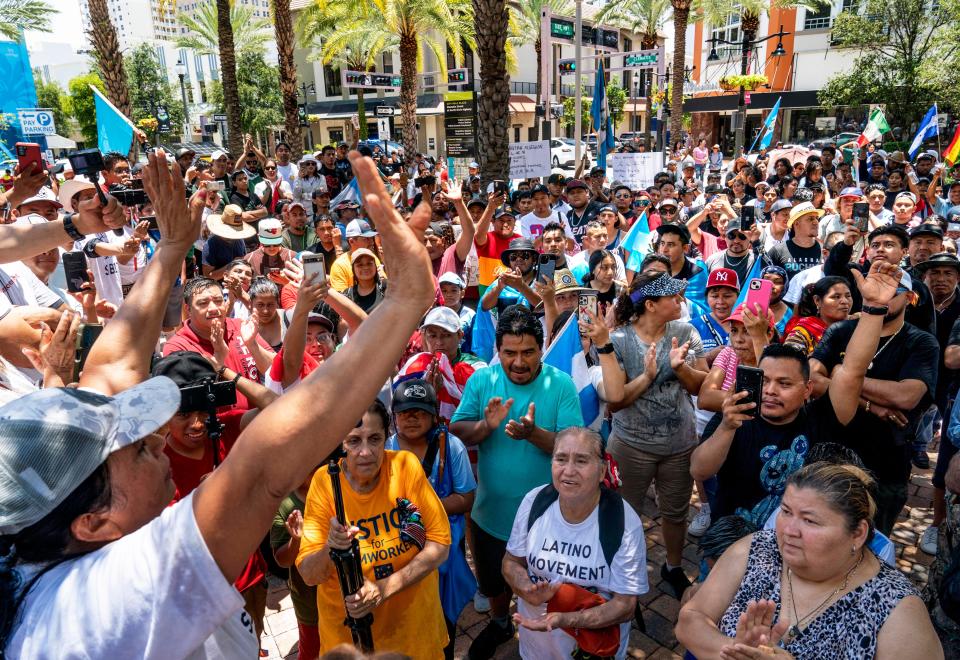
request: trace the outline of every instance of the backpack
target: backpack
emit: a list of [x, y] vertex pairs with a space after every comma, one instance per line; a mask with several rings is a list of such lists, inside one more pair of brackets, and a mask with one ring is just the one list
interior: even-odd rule
[[[599, 534], [601, 547], [607, 565], [612, 568], [612, 562], [622, 543], [625, 526], [625, 505], [622, 497], [613, 491], [601, 486], [598, 516]], [[553, 485], [549, 484], [538, 492], [531, 506], [527, 522], [527, 532], [529, 533], [535, 523], [558, 498], [559, 494]]]

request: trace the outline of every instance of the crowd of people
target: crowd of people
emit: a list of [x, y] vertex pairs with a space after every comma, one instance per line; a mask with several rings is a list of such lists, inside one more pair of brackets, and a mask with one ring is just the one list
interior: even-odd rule
[[[468, 606], [490, 617], [467, 651], [472, 660], [488, 659], [516, 635], [523, 658], [626, 658], [632, 624], [644, 627], [642, 596], [657, 587], [682, 602], [674, 631], [691, 658], [939, 657], [959, 643], [960, 577], [960, 409], [953, 405], [959, 383], [960, 179], [927, 151], [915, 158], [842, 144], [800, 161], [737, 158], [727, 171], [702, 140], [640, 190], [608, 177], [602, 167], [504, 186], [482, 183], [476, 162], [463, 180], [419, 153], [408, 168], [394, 156], [331, 145], [294, 163], [283, 141], [267, 157], [248, 136], [242, 154], [151, 151], [140, 163], [109, 152], [99, 173], [19, 169], [2, 197], [8, 223], [0, 227], [0, 449], [0, 650], [9, 658], [97, 657], [250, 658], [260, 656], [269, 574], [287, 579], [298, 625], [299, 658], [351, 657], [353, 644], [412, 658], [453, 658], [458, 619]], [[924, 592], [897, 569], [892, 530], [907, 501], [912, 468], [928, 469], [931, 444], [938, 443], [932, 523], [918, 547], [936, 558]], [[652, 484], [665, 554], [654, 567], [641, 519]], [[691, 546], [701, 559], [696, 575], [683, 564]], [[362, 571], [357, 588], [348, 588], [351, 559]]]

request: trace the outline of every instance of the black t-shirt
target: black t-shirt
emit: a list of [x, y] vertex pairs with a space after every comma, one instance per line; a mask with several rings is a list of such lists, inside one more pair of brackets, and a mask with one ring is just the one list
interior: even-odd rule
[[595, 220], [602, 205], [591, 201], [584, 208], [582, 213], [578, 213], [575, 209], [571, 209], [567, 214], [567, 220], [571, 230], [577, 242], [581, 243], [586, 230], [586, 226], [591, 220]]
[[348, 181], [353, 177], [351, 164], [347, 158], [335, 159], [334, 169], [340, 173], [341, 181]]
[[[940, 349], [935, 336], [906, 322], [895, 336], [882, 338], [866, 375], [871, 378], [889, 381], [920, 380], [926, 385], [927, 391], [913, 410], [904, 412], [909, 422], [903, 430], [869, 412], [859, 409], [843, 434], [838, 435], [836, 440], [854, 450], [873, 473], [880, 484], [903, 484], [908, 481], [911, 468], [910, 461], [913, 422], [929, 407], [935, 393]], [[824, 365], [829, 374], [843, 359], [846, 348], [856, 326], [856, 320], [835, 323], [827, 329], [812, 356]]]
[[337, 196], [341, 191], [342, 187], [346, 182], [343, 177], [342, 172], [336, 168], [329, 168], [325, 165], [321, 164], [317, 174], [324, 177], [331, 199]]
[[[715, 520], [723, 516], [737, 514], [761, 528], [779, 504], [789, 476], [803, 465], [805, 457], [813, 444], [833, 440], [840, 425], [833, 412], [829, 397], [825, 396], [805, 405], [794, 420], [788, 424], [774, 425], [761, 418], [748, 420], [736, 431], [727, 456], [717, 475], [718, 481], [716, 509], [711, 511]], [[719, 426], [723, 416], [717, 413], [708, 424], [703, 434], [703, 438], [709, 438]]]
[[229, 203], [239, 205], [243, 211], [252, 211], [263, 208], [263, 203], [257, 195], [244, 195], [235, 190], [229, 193]]
[[333, 263], [337, 257], [335, 246], [329, 250], [325, 249], [320, 241], [319, 241], [307, 249], [315, 254], [322, 254], [324, 258], [324, 267], [327, 274], [329, 276]]
[[822, 261], [821, 248], [818, 242], [810, 247], [799, 247], [791, 238], [765, 252], [767, 257], [771, 263], [784, 269], [790, 278], [808, 268], [819, 265]]

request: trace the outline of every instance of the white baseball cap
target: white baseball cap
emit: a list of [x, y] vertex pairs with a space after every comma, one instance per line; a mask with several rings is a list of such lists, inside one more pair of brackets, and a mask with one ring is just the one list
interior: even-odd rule
[[428, 312], [420, 327], [436, 326], [453, 333], [461, 331], [461, 325], [459, 315], [451, 309], [447, 307], [435, 307]]

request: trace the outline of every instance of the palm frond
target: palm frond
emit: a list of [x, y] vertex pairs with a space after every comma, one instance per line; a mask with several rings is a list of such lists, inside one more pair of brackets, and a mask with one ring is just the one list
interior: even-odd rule
[[43, 0], [0, 0], [0, 35], [14, 41], [20, 40], [20, 30], [33, 30], [45, 32], [51, 32], [50, 17], [59, 11]]

